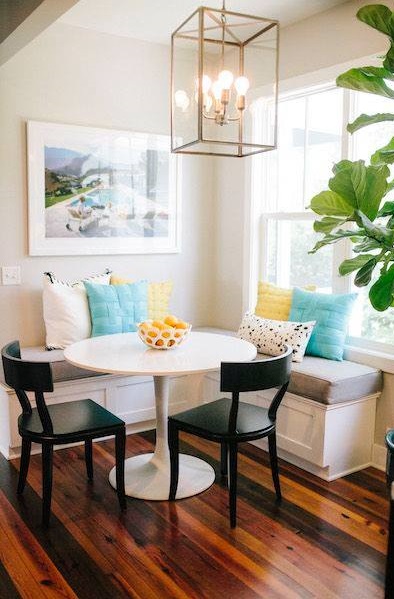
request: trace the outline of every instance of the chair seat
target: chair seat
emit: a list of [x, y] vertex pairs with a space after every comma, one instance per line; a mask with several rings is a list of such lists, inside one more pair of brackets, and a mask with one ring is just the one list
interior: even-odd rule
[[33, 408], [32, 413], [20, 416], [18, 421], [20, 435], [35, 438], [55, 439], [60, 441], [64, 438], [69, 439], [73, 437], [78, 438], [103, 434], [111, 434], [111, 431], [124, 426], [124, 422], [120, 419], [98, 404], [89, 399], [70, 402], [52, 405], [48, 405], [48, 409], [53, 425], [53, 433], [48, 434], [44, 434], [37, 408]]
[[[204, 434], [209, 433], [213, 438], [217, 436], [233, 436], [228, 434], [228, 428], [231, 405], [231, 400], [223, 398], [183, 412], [170, 417], [170, 420], [176, 423], [180, 428], [198, 433], [199, 431]], [[263, 436], [268, 433], [274, 428], [275, 424], [268, 416], [268, 410], [264, 408], [242, 402], [239, 402], [236, 431], [236, 437], [246, 437]]]

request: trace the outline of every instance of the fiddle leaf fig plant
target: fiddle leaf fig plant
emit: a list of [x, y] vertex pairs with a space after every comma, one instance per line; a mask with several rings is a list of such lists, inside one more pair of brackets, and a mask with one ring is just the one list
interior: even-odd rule
[[[343, 276], [355, 273], [355, 285], [361, 287], [367, 286], [374, 281], [369, 290], [369, 296], [372, 306], [379, 311], [383, 311], [394, 305], [394, 202], [389, 196], [394, 189], [394, 179], [390, 180], [390, 165], [394, 164], [394, 136], [385, 146], [376, 150], [370, 158], [368, 164], [363, 160], [352, 161], [343, 160], [333, 166], [333, 177], [328, 181], [328, 189], [321, 192], [311, 199], [310, 209], [322, 218], [314, 221], [314, 230], [323, 236], [309, 253], [314, 253], [323, 247], [347, 238], [353, 245], [354, 258], [343, 261], [339, 268], [339, 274]], [[381, 67], [369, 66], [351, 69], [338, 77], [336, 82], [339, 87], [370, 93], [394, 100], [394, 13], [384, 5], [377, 4], [362, 7], [357, 14], [358, 19], [388, 37], [390, 45]], [[394, 122], [394, 113], [380, 113], [372, 115], [362, 114], [348, 125], [347, 129], [351, 135], [368, 126], [385, 122]]]

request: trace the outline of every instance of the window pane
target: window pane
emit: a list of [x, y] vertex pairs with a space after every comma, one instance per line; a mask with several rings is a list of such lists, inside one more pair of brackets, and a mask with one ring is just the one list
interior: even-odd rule
[[368, 289], [364, 288], [360, 289], [356, 288], [353, 290], [358, 293], [359, 297], [350, 322], [349, 334], [354, 337], [359, 337], [376, 342], [390, 344], [394, 344], [394, 310], [390, 309], [384, 312], [379, 312], [374, 309], [370, 303], [368, 297]]
[[[389, 122], [382, 122], [384, 123], [375, 124], [360, 130], [352, 136], [353, 150], [353, 160], [363, 159], [368, 162], [371, 155], [378, 149], [388, 143], [394, 134], [394, 124]], [[358, 92], [355, 98], [355, 109], [354, 114], [357, 116], [363, 113], [371, 115], [378, 113], [392, 112], [393, 103], [392, 99], [376, 96], [372, 94]]]
[[313, 196], [327, 188], [327, 184], [330, 177], [333, 164], [341, 159], [342, 143], [343, 111], [343, 91], [339, 89], [334, 89], [309, 96], [307, 100], [307, 136], [305, 178], [305, 205], [308, 206]]
[[269, 281], [284, 287], [314, 284], [321, 291], [330, 291], [332, 284], [332, 250], [329, 246], [312, 255], [308, 254], [318, 239], [317, 235], [313, 230], [313, 220], [280, 220], [268, 219], [267, 224], [267, 242], [266, 246], [268, 254], [267, 259], [267, 276]]
[[306, 98], [300, 98], [282, 102], [279, 106], [278, 117], [278, 140], [277, 163], [277, 185], [278, 193], [276, 209], [280, 211], [302, 211], [304, 207], [304, 146], [305, 124]]

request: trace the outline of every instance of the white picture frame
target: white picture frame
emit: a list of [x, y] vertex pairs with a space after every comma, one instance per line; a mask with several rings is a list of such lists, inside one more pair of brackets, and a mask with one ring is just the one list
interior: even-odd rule
[[181, 221], [180, 204], [181, 175], [179, 157], [170, 153], [170, 136], [37, 121], [27, 121], [29, 233], [29, 255], [75, 255], [175, 253], [180, 252]]

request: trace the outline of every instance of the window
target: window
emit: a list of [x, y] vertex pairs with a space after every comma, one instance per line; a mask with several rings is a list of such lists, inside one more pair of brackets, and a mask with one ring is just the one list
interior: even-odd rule
[[[368, 288], [355, 289], [361, 295], [351, 323], [349, 333], [352, 338], [360, 338], [364, 340], [364, 345], [368, 345], [370, 341], [377, 343], [394, 345], [394, 310], [388, 310], [382, 313], [375, 311], [368, 300]], [[376, 149], [387, 144], [391, 137], [389, 125], [385, 122], [361, 130], [351, 137], [350, 155], [352, 160], [370, 157]], [[392, 112], [393, 105], [390, 99], [363, 93], [354, 94], [354, 107], [353, 116], [363, 113], [370, 114]]]
[[[308, 253], [320, 236], [313, 232], [314, 215], [307, 207], [313, 195], [327, 188], [333, 163], [345, 158], [354, 159], [362, 158], [367, 160], [375, 149], [386, 144], [390, 137], [386, 123], [367, 128], [351, 137], [346, 133], [346, 124], [362, 112], [369, 114], [392, 111], [392, 101], [368, 94], [355, 93], [339, 89], [332, 84], [300, 91], [280, 97], [278, 151], [254, 157], [252, 165], [252, 194], [258, 207], [259, 229], [259, 279], [266, 280], [282, 286], [301, 286], [313, 283], [320, 292], [346, 293], [352, 290], [352, 277], [338, 277], [338, 266], [346, 258], [351, 256], [351, 245], [344, 241], [333, 246], [328, 246], [312, 255]], [[373, 310], [368, 300], [368, 289], [357, 290], [359, 297], [349, 332], [352, 344], [366, 345], [387, 344], [394, 345], [394, 310], [381, 314]], [[380, 349], [388, 349], [380, 345]]]

